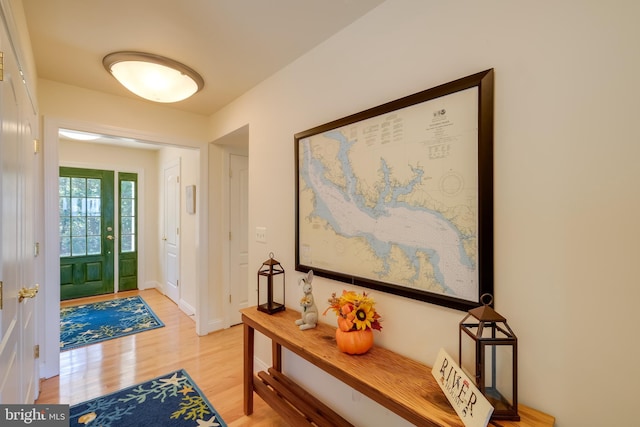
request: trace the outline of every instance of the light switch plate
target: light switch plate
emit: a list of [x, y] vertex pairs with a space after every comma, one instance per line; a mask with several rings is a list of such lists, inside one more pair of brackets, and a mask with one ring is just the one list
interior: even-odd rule
[[256, 241], [262, 243], [267, 243], [267, 232], [266, 227], [256, 227]]

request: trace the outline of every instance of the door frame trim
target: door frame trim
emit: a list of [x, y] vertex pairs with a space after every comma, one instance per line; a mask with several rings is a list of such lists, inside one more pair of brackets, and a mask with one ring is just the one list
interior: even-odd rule
[[41, 290], [42, 298], [36, 299], [39, 313], [43, 313], [36, 327], [38, 336], [44, 337], [40, 354], [40, 375], [43, 379], [59, 375], [60, 298], [59, 277], [60, 273], [59, 262], [58, 227], [59, 221], [57, 195], [57, 180], [59, 164], [59, 153], [58, 132], [59, 128], [69, 128], [87, 132], [113, 135], [145, 141], [156, 144], [198, 149], [200, 162], [199, 184], [201, 189], [200, 197], [198, 225], [201, 232], [196, 237], [195, 244], [199, 247], [196, 263], [196, 298], [198, 302], [195, 317], [197, 335], [205, 335], [210, 332], [207, 328], [208, 310], [208, 270], [209, 240], [198, 236], [208, 236], [209, 225], [208, 220], [209, 215], [208, 200], [208, 166], [209, 148], [207, 142], [199, 143], [190, 139], [174, 138], [161, 134], [148, 133], [136, 130], [68, 119], [44, 115], [43, 120], [42, 136], [43, 142], [43, 170], [44, 187], [40, 196], [43, 201], [44, 217], [44, 278]]

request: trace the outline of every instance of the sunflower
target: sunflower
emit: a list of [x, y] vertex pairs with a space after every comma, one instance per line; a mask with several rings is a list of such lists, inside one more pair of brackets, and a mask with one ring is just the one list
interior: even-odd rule
[[370, 328], [374, 319], [375, 310], [373, 308], [371, 304], [363, 304], [361, 303], [355, 311], [355, 317], [353, 321], [356, 326], [356, 329], [363, 330]]
[[361, 298], [356, 292], [352, 291], [343, 291], [342, 295], [340, 296], [339, 301], [340, 306], [349, 305], [353, 306], [358, 304], [360, 302], [360, 298]]
[[338, 297], [334, 292], [328, 301], [330, 305], [323, 314], [324, 316], [330, 310], [334, 311], [338, 318], [339, 327], [344, 331], [373, 329], [380, 330], [382, 329], [380, 322], [382, 317], [375, 311], [375, 301], [365, 292], [359, 294], [353, 291], [349, 291], [343, 290], [342, 294]]

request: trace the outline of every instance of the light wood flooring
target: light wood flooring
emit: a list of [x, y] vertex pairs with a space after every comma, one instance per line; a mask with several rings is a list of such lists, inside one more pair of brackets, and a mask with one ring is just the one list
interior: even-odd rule
[[254, 401], [254, 412], [250, 417], [243, 414], [243, 356], [242, 325], [198, 337], [195, 331], [195, 322], [181, 311], [171, 300], [155, 290], [124, 292], [114, 295], [88, 298], [63, 302], [62, 306], [76, 305], [86, 302], [93, 302], [136, 295], [140, 295], [164, 323], [165, 327], [80, 348], [62, 352], [60, 356], [60, 375], [41, 382], [41, 393], [36, 403], [61, 403], [73, 405], [165, 374], [178, 369], [185, 369], [222, 417], [229, 427], [253, 426], [260, 427], [283, 427], [289, 425], [255, 394]]

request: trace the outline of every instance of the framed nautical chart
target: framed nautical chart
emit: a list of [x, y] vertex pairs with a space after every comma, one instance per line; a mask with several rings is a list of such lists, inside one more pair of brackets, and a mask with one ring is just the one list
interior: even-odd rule
[[316, 275], [465, 311], [480, 304], [480, 295], [493, 292], [493, 73], [491, 69], [438, 86], [302, 132], [295, 134], [296, 182], [296, 270], [305, 272], [312, 269]]

